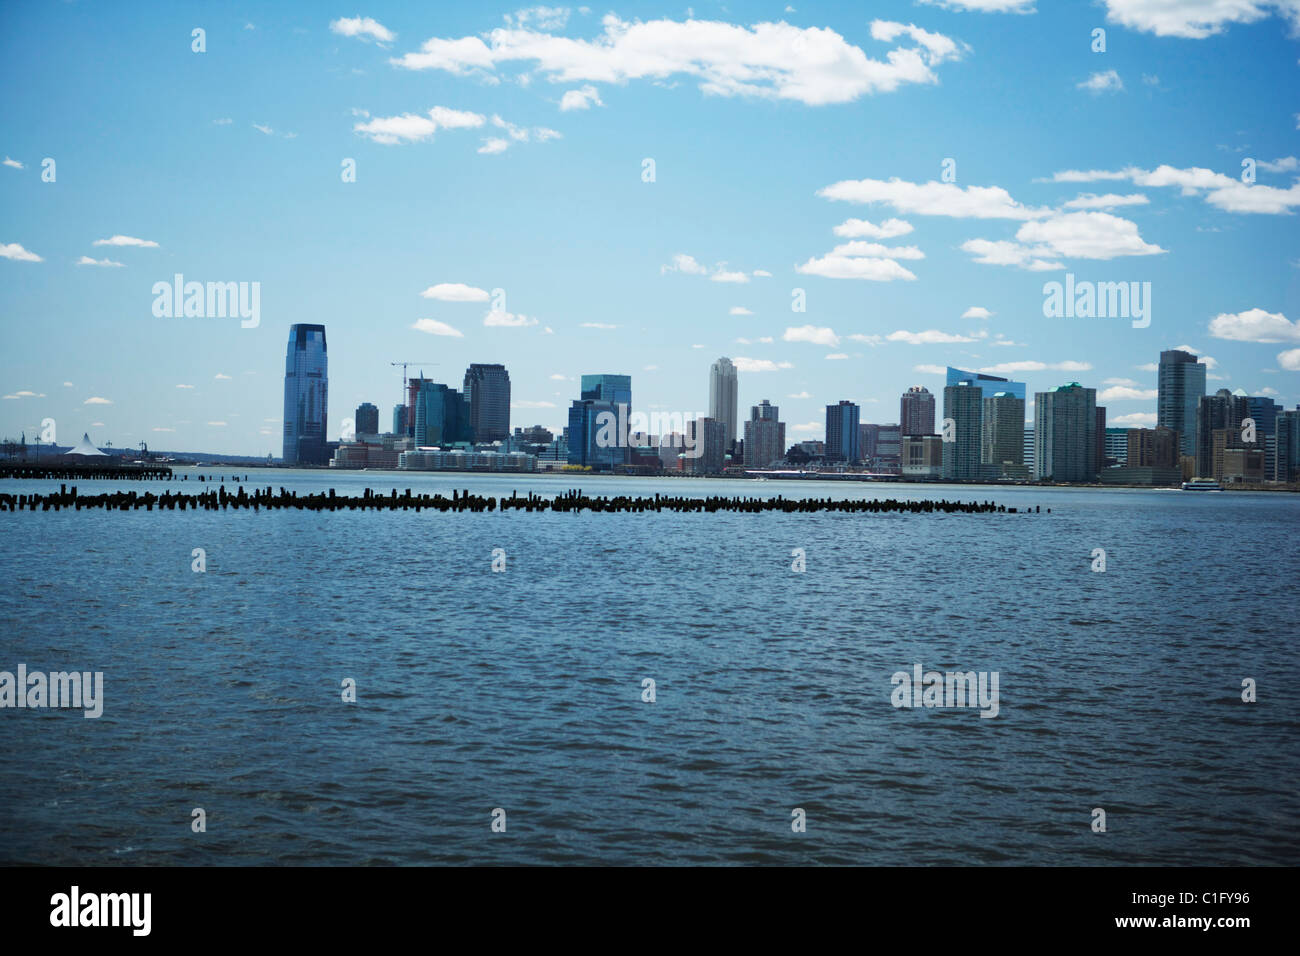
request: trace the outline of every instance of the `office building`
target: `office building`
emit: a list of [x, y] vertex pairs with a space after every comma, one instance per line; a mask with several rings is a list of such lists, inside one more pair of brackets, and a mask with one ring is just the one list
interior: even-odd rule
[[463, 381], [463, 393], [468, 412], [468, 424], [476, 442], [491, 443], [506, 439], [510, 434], [511, 383], [508, 372], [503, 365], [473, 363], [467, 368]]
[[1159, 425], [1154, 429], [1125, 429], [1126, 444], [1124, 464], [1134, 467], [1151, 467], [1169, 469], [1179, 468], [1181, 442], [1177, 432]]
[[326, 431], [328, 416], [328, 376], [325, 326], [317, 324], [294, 324], [289, 331], [284, 386], [282, 460], [287, 465], [326, 465], [330, 456], [326, 441]]
[[[1216, 473], [1216, 458], [1214, 433], [1221, 430], [1228, 433], [1220, 443], [1220, 449], [1242, 447], [1242, 423], [1249, 415], [1248, 401], [1245, 395], [1235, 395], [1224, 387], [1211, 396], [1200, 396], [1193, 424], [1196, 436], [1195, 455], [1195, 468], [1197, 476], [1220, 478]], [[1223, 456], [1219, 453], [1217, 470], [1221, 470]]]
[[915, 385], [902, 394], [900, 401], [900, 436], [935, 435], [935, 396], [923, 386]]
[[713, 363], [710, 370], [709, 389], [709, 417], [722, 424], [728, 451], [737, 438], [738, 418], [738, 379], [737, 370], [729, 358], [721, 357]]
[[580, 381], [580, 397], [570, 405], [568, 421], [568, 459], [570, 464], [580, 465], [603, 471], [612, 470], [628, 463], [630, 459], [626, 430], [631, 412], [631, 377], [627, 375], [583, 375]]
[[1179, 432], [1181, 455], [1196, 456], [1199, 439], [1197, 431], [1198, 405], [1205, 392], [1207, 366], [1197, 360], [1197, 355], [1181, 350], [1161, 351], [1158, 370], [1157, 425]]
[[392, 434], [399, 436], [407, 436], [409, 432], [407, 421], [407, 406], [403, 404], [394, 405], [392, 416]]
[[971, 383], [979, 387], [985, 397], [1001, 392], [1007, 392], [1022, 400], [1026, 399], [1026, 388], [1025, 383], [1011, 381], [1002, 377], [947, 367], [946, 372], [946, 385], [950, 386], [966, 382]]
[[[1105, 431], [1103, 460], [1101, 464], [1103, 468], [1118, 465], [1128, 464], [1129, 435], [1134, 430], [1120, 427], [1107, 427]], [[1175, 456], [1174, 466], [1177, 467], [1177, 461]]]
[[861, 459], [859, 428], [860, 406], [843, 399], [836, 405], [826, 405], [826, 451], [825, 456], [828, 461], [838, 461], [850, 464], [858, 463]]
[[1000, 391], [982, 399], [981, 419], [981, 464], [991, 467], [994, 474], [1018, 477], [1028, 477], [1024, 467], [1024, 431], [1025, 401], [1009, 392]]
[[904, 477], [927, 478], [940, 478], [943, 473], [943, 442], [939, 435], [902, 436], [901, 443], [900, 466], [901, 473]]
[[785, 455], [785, 424], [779, 421], [779, 409], [764, 398], [759, 405], [751, 407], [750, 419], [745, 423], [743, 448], [745, 466], [752, 468], [767, 468], [783, 459]]
[[375, 436], [379, 434], [379, 408], [371, 403], [363, 403], [356, 408], [354, 415], [354, 431], [357, 436], [366, 435]]
[[467, 419], [466, 408], [462, 393], [444, 384], [423, 380], [416, 398], [415, 410], [414, 441], [416, 448], [471, 443], [474, 438]]
[[899, 473], [901, 466], [901, 425], [891, 423], [876, 426], [876, 444], [874, 454], [870, 456], [862, 454], [862, 460], [871, 464], [876, 472]]
[[944, 390], [944, 419], [952, 419], [953, 431], [941, 431], [942, 444], [943, 478], [950, 480], [982, 480], [990, 471], [983, 467], [982, 456], [984, 391], [974, 380], [964, 380], [946, 386]]
[[859, 452], [864, 461], [872, 461], [876, 456], [880, 425], [872, 423], [859, 423]]
[[725, 468], [727, 448], [726, 427], [724, 423], [707, 417], [690, 420], [685, 425], [688, 437], [688, 443], [693, 444], [694, 457], [685, 457], [681, 459], [682, 467], [690, 473], [704, 475], [721, 474]]
[[1076, 382], [1059, 387], [1053, 391], [1035, 393], [1035, 478], [1057, 482], [1095, 482], [1098, 476], [1095, 389], [1085, 388]]

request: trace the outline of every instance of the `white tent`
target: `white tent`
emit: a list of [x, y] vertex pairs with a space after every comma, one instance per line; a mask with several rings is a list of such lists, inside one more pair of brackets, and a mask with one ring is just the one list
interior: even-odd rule
[[87, 433], [83, 433], [82, 439], [65, 454], [71, 455], [94, 456], [106, 457], [106, 454], [94, 446], [90, 441]]

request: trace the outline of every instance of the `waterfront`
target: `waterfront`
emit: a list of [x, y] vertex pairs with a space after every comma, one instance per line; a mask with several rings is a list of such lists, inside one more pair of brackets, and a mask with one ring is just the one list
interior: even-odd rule
[[[104, 716], [10, 710], [0, 748], [0, 838], [5, 862], [50, 863], [917, 863], [1294, 864], [1299, 856], [1300, 707], [1291, 692], [1299, 498], [1273, 494], [1195, 495], [1172, 491], [882, 484], [274, 471], [253, 474], [247, 488], [390, 493], [552, 494], [580, 486], [587, 494], [941, 498], [1043, 508], [1040, 515], [779, 514], [75, 512], [3, 514], [2, 668], [103, 670]], [[975, 712], [892, 708], [890, 674], [914, 666], [1001, 673], [1001, 712], [990, 721]], [[54, 492], [60, 482], [2, 481], [0, 493]], [[356, 679], [358, 703], [341, 703], [340, 680]], [[1258, 681], [1259, 702], [1240, 702], [1244, 677]], [[1107, 833], [1090, 832], [1092, 808], [1107, 810]], [[190, 832], [192, 808], [206, 809], [208, 832]], [[807, 833], [790, 832], [794, 807], [807, 810]], [[507, 833], [490, 832], [495, 807], [508, 811]], [[208, 570], [191, 572], [191, 549], [202, 547]], [[656, 680], [657, 701], [641, 702], [643, 678]], [[1106, 549], [1107, 571], [1091, 571], [1093, 549]], [[806, 551], [806, 572], [791, 573], [794, 548]], [[495, 548], [505, 549], [507, 571], [491, 572]], [[94, 493], [132, 488], [99, 481]], [[194, 494], [195, 479], [168, 486]]]

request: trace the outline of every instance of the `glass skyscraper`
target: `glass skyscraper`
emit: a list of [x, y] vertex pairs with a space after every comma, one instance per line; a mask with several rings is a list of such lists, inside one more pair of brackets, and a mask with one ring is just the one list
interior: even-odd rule
[[1026, 387], [1025, 383], [1011, 381], [1007, 379], [991, 375], [947, 367], [946, 374], [946, 385], [954, 385], [966, 382], [970, 382], [980, 387], [984, 397], [990, 397], [1002, 391], [1022, 400], [1026, 399]]
[[[587, 466], [597, 470], [608, 470], [629, 460], [629, 449], [622, 443], [627, 436], [619, 434], [623, 422], [629, 419], [631, 412], [631, 377], [627, 375], [596, 374], [582, 376], [580, 383], [580, 398], [573, 401], [569, 411], [568, 426], [568, 463]], [[603, 417], [601, 413], [607, 413], [614, 418]], [[609, 440], [600, 441], [602, 435]]]
[[737, 434], [738, 404], [738, 380], [737, 371], [730, 358], [722, 357], [713, 363], [710, 370], [709, 409], [709, 417], [723, 425], [725, 438], [725, 443], [728, 448], [736, 440]]
[[326, 432], [328, 413], [328, 385], [326, 335], [324, 326], [317, 324], [294, 324], [289, 331], [284, 388], [282, 460], [287, 465], [301, 464], [322, 465], [327, 464]]
[[508, 372], [503, 365], [474, 363], [469, 366], [464, 376], [463, 387], [464, 400], [468, 408], [468, 422], [473, 434], [473, 441], [489, 443], [506, 439], [510, 434], [510, 414], [511, 386]]
[[464, 399], [460, 392], [444, 384], [422, 380], [415, 402], [414, 429], [416, 446], [445, 445], [473, 440]]
[[1199, 441], [1196, 430], [1198, 407], [1201, 398], [1205, 395], [1207, 366], [1199, 362], [1196, 355], [1182, 350], [1161, 351], [1158, 372], [1157, 425], [1176, 430], [1180, 436], [1180, 453], [1185, 456], [1196, 456]]
[[825, 458], [830, 461], [844, 461], [850, 463], [856, 463], [862, 460], [859, 429], [860, 419], [860, 409], [857, 404], [842, 399], [837, 405], [826, 405], [826, 431]]

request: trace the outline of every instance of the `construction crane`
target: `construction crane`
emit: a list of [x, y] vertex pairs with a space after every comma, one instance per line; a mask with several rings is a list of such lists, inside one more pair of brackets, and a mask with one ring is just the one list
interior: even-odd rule
[[398, 362], [390, 362], [390, 366], [401, 366], [403, 370], [402, 399], [402, 403], [405, 404], [407, 400], [407, 382], [408, 380], [406, 372], [408, 365], [423, 365], [436, 366], [440, 363], [434, 362], [426, 362], [415, 360]]

